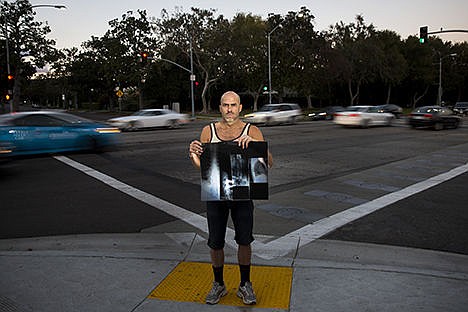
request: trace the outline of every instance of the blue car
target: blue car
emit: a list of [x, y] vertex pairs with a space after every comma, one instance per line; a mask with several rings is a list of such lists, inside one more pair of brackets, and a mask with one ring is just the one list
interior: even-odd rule
[[0, 158], [9, 158], [18, 156], [22, 156], [90, 150], [97, 151], [109, 148], [115, 146], [118, 142], [120, 130], [115, 128], [66, 113], [51, 111], [31, 111], [0, 115]]

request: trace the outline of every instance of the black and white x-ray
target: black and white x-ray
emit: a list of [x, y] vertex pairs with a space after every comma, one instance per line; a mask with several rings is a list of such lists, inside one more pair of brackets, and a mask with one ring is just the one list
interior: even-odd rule
[[247, 149], [243, 149], [238, 146], [236, 142], [224, 142], [220, 143], [214, 143], [204, 144], [204, 151], [201, 157], [201, 200], [206, 201], [223, 201], [238, 200], [261, 199], [268, 199], [268, 163], [267, 151], [268, 147], [266, 142], [250, 142]]

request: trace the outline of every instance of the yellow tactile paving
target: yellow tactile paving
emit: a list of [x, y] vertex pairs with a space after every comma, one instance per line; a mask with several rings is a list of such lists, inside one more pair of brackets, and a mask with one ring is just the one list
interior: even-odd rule
[[[151, 293], [148, 298], [153, 299], [205, 303], [205, 297], [211, 287], [213, 279], [212, 269], [210, 263], [189, 262], [181, 262]], [[269, 308], [288, 309], [289, 307], [292, 278], [292, 268], [288, 267], [252, 266], [251, 275], [252, 282], [257, 298], [257, 303], [254, 307], [263, 308]], [[224, 277], [225, 283], [228, 289], [228, 294], [220, 300], [219, 304], [235, 306], [243, 306], [242, 300], [235, 295], [240, 281], [239, 269], [237, 265], [232, 265], [226, 264], [224, 270]]]

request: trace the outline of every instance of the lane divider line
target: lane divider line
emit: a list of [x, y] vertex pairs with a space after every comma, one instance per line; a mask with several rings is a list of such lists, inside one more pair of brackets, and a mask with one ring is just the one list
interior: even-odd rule
[[[196, 213], [190, 211], [150, 194], [122, 182], [114, 178], [69, 158], [64, 156], [54, 156], [55, 159], [80, 171], [102, 182], [107, 185], [132, 197], [149, 205], [174, 217], [198, 229], [204, 233], [208, 234], [208, 227], [206, 218]], [[227, 227], [226, 236], [226, 243], [233, 248], [237, 248], [237, 244], [234, 239], [235, 233], [233, 229]]]
[[64, 156], [54, 156], [54, 158], [88, 175], [115, 189], [120, 191], [134, 198], [160, 210], [191, 225], [200, 230], [206, 233], [208, 232], [206, 218], [157, 197], [133, 187], [118, 180]]
[[298, 243], [299, 248], [349, 223], [365, 216], [396, 202], [433, 187], [467, 172], [468, 172], [468, 162], [467, 164], [454, 168], [449, 171], [430, 178], [397, 191], [390, 193], [378, 198], [327, 217], [307, 225], [268, 243], [272, 250], [276, 250], [287, 246], [291, 246]]
[[[256, 256], [268, 260], [284, 256], [309, 243], [347, 224], [396, 202], [428, 189], [458, 176], [464, 173], [468, 172], [468, 162], [467, 164], [457, 167], [438, 175], [375, 199], [360, 205], [351, 208], [314, 222], [267, 243], [263, 243], [257, 240], [253, 242], [253, 252]], [[200, 230], [204, 233], [208, 233], [207, 222], [206, 218], [200, 215], [185, 209], [119, 181], [114, 178], [64, 156], [54, 156], [55, 159], [76, 169], [106, 184], [111, 187], [147, 204], [185, 222]], [[234, 248], [238, 248], [234, 239], [234, 230], [228, 227], [226, 235], [226, 244]]]

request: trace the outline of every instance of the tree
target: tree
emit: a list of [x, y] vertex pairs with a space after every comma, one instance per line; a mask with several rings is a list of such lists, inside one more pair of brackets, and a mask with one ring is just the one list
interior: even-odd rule
[[[166, 11], [163, 11], [162, 17], [158, 22], [158, 28], [165, 44], [165, 51], [173, 51], [177, 49], [182, 53], [186, 55], [186, 60], [185, 64], [190, 64], [190, 46], [192, 47], [193, 59], [196, 66], [202, 77], [203, 85], [202, 100], [203, 107], [201, 112], [208, 112], [210, 108], [208, 97], [210, 89], [226, 72], [226, 68], [229, 64], [227, 61], [228, 49], [225, 43], [227, 38], [229, 38], [229, 22], [221, 15], [214, 19], [214, 10], [206, 10], [195, 8], [191, 8], [191, 14], [176, 11], [171, 17]], [[164, 58], [169, 59], [174, 55], [163, 55]], [[186, 68], [191, 65], [185, 65]]]
[[379, 52], [376, 48], [373, 38], [375, 31], [373, 24], [367, 25], [364, 22], [364, 18], [360, 15], [356, 15], [356, 22], [346, 25], [342, 22], [338, 23], [330, 28], [327, 35], [335, 52], [336, 62], [340, 66], [331, 67], [332, 75], [344, 81], [347, 85], [351, 105], [357, 104], [359, 98], [361, 86], [366, 83], [374, 81], [378, 74], [380, 61]]
[[50, 31], [50, 27], [34, 20], [35, 13], [30, 2], [26, 0], [18, 0], [13, 2], [2, 1], [0, 8], [0, 18], [2, 22], [5, 21], [5, 26], [0, 29], [1, 36], [8, 39], [10, 68], [12, 73], [15, 78], [13, 90], [13, 106], [15, 111], [18, 109], [21, 98], [22, 83], [24, 82], [36, 72], [36, 68], [43, 68], [47, 63], [56, 59], [55, 41], [45, 37]]
[[380, 79], [384, 82], [387, 87], [387, 92], [386, 103], [390, 103], [391, 93], [392, 88], [400, 83], [406, 77], [408, 69], [406, 61], [402, 52], [403, 49], [401, 39], [395, 32], [386, 30], [378, 32], [375, 35], [376, 46], [380, 49], [381, 64], [379, 74]]
[[109, 92], [113, 93], [114, 87], [126, 84], [133, 84], [138, 87], [139, 93], [139, 107], [141, 110], [144, 106], [143, 101], [143, 92], [148, 70], [146, 66], [141, 67], [139, 57], [142, 52], [147, 52], [151, 59], [158, 51], [159, 41], [155, 33], [156, 29], [154, 19], [148, 17], [145, 10], [137, 10], [136, 13], [129, 11], [125, 14], [123, 14], [121, 20], [115, 19], [109, 22], [110, 28], [103, 37], [105, 58], [106, 58], [105, 67], [105, 73], [112, 73], [106, 77], [109, 87]]
[[468, 99], [468, 49], [468, 42], [467, 42], [453, 44], [452, 52], [457, 54], [454, 60], [453, 69], [453, 76], [447, 80], [453, 83], [453, 86], [456, 91], [455, 101], [462, 101]]
[[248, 14], [238, 13], [230, 23], [229, 52], [226, 56], [230, 58], [226, 74], [226, 79], [232, 81], [233, 85], [246, 94], [252, 96], [253, 100], [253, 110], [257, 111], [258, 100], [260, 96], [266, 81], [265, 72], [265, 53], [266, 49], [265, 38], [265, 32], [266, 26], [259, 16], [255, 16]]
[[60, 62], [54, 65], [54, 70], [63, 77], [68, 77], [68, 87], [73, 94], [79, 94], [80, 99], [93, 103], [97, 98], [101, 103], [100, 108], [113, 109], [116, 97], [115, 92], [116, 88], [132, 90], [136, 90], [139, 95], [139, 109], [143, 108], [143, 87], [149, 66], [142, 67], [139, 59], [141, 51], [148, 51], [153, 56], [157, 48], [158, 43], [153, 22], [147, 15], [146, 11], [137, 10], [137, 12], [129, 11], [122, 15], [121, 19], [114, 19], [109, 22], [110, 29], [101, 37], [93, 37], [82, 44], [82, 49], [63, 50]]
[[417, 104], [427, 93], [430, 87], [435, 81], [435, 77], [434, 66], [432, 58], [432, 53], [433, 53], [429, 44], [420, 44], [418, 36], [411, 36], [405, 39], [403, 53], [408, 65], [408, 75], [404, 82], [404, 83], [410, 91], [411, 95], [411, 103], [413, 108], [417, 106]]
[[316, 98], [320, 97], [321, 90], [326, 83], [324, 69], [327, 62], [325, 50], [327, 49], [325, 38], [315, 31], [313, 23], [315, 18], [307, 7], [301, 7], [300, 11], [296, 12], [289, 12], [281, 23], [282, 27], [277, 36], [279, 43], [276, 45], [280, 47], [280, 54], [275, 62], [279, 72], [279, 82], [283, 86], [283, 90], [287, 90], [291, 93], [305, 96], [307, 100], [307, 104], [308, 108], [312, 108], [312, 97]]

